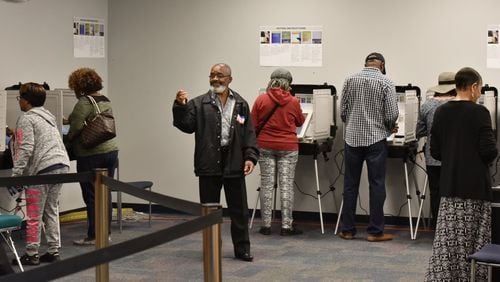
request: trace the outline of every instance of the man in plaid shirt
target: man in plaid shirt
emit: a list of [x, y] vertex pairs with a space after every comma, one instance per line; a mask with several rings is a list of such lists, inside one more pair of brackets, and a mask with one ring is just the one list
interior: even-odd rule
[[355, 216], [360, 179], [364, 160], [367, 164], [369, 183], [369, 192], [370, 220], [367, 229], [368, 236], [367, 240], [371, 242], [393, 240], [393, 235], [384, 233], [384, 213], [383, 208], [386, 196], [385, 185], [387, 150], [386, 139], [396, 127], [396, 121], [398, 117], [398, 111], [395, 87], [392, 81], [385, 76], [385, 60], [381, 53], [371, 53], [366, 57], [364, 70], [345, 79], [341, 100], [341, 118], [344, 123], [345, 154], [344, 203], [342, 214], [342, 232], [338, 235], [345, 240], [353, 239], [356, 233], [355, 222]]

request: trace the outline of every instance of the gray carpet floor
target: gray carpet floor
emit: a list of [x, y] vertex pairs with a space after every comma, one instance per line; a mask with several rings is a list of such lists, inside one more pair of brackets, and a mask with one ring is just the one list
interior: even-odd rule
[[[371, 243], [366, 240], [365, 226], [359, 226], [359, 232], [354, 240], [346, 241], [333, 234], [333, 224], [325, 224], [325, 234], [321, 234], [319, 223], [298, 222], [300, 228], [304, 230], [304, 234], [284, 237], [279, 235], [280, 226], [279, 222], [274, 223], [271, 235], [265, 236], [258, 233], [259, 220], [255, 222], [250, 234], [253, 254], [255, 258], [253, 262], [242, 262], [233, 258], [232, 245], [230, 237], [230, 221], [225, 217], [222, 229], [222, 264], [223, 280], [228, 281], [423, 281], [432, 246], [433, 231], [424, 230], [420, 231], [416, 240], [411, 240], [408, 227], [386, 226], [386, 232], [396, 235], [394, 241]], [[114, 261], [110, 263], [110, 281], [203, 281], [202, 240], [201, 233], [195, 233], [169, 243]], [[187, 221], [193, 217], [181, 215], [162, 215], [156, 214], [150, 229], [147, 220], [124, 223], [123, 232], [119, 234], [116, 222], [112, 224], [112, 243], [116, 243]], [[72, 246], [72, 241], [84, 236], [86, 228], [85, 222], [62, 224], [62, 241], [61, 258], [66, 258], [90, 251], [94, 248]], [[93, 268], [56, 280], [59, 281], [95, 281], [95, 269]], [[23, 239], [18, 234], [14, 236], [19, 253], [23, 253]], [[42, 246], [41, 253], [45, 252]], [[33, 268], [28, 266], [26, 270]]]

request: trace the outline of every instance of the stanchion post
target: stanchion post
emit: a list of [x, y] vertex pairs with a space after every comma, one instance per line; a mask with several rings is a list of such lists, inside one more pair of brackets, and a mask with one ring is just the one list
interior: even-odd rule
[[[214, 282], [218, 282], [222, 281], [221, 256], [221, 243], [220, 224], [215, 224], [210, 227], [203, 230], [203, 248], [204, 270], [204, 281]], [[222, 208], [221, 204], [215, 203], [207, 203], [202, 205], [202, 215], [204, 216], [209, 214]]]
[[[96, 250], [107, 247], [109, 242], [109, 198], [108, 187], [102, 183], [102, 176], [108, 176], [108, 170], [99, 168], [94, 170], [95, 174], [95, 181], [94, 185], [95, 193], [95, 228], [96, 236], [95, 240]], [[105, 263], [100, 265], [96, 266], [96, 282], [109, 282], [109, 263]]]

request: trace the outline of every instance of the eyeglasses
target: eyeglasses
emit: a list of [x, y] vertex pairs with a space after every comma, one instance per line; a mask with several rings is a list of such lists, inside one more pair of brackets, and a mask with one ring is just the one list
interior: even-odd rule
[[21, 97], [22, 96], [16, 96], [17, 101], [20, 101]]
[[231, 75], [226, 75], [219, 73], [211, 73], [209, 76], [210, 79], [214, 79], [215, 78], [220, 79], [225, 77], [229, 77]]

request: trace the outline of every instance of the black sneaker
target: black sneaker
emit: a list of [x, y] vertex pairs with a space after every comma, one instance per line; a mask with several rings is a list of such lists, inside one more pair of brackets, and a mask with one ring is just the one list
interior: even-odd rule
[[40, 257], [40, 262], [49, 263], [50, 263], [61, 260], [60, 259], [59, 252], [52, 253], [48, 253], [48, 252], [41, 256]]
[[289, 236], [302, 234], [303, 232], [302, 230], [298, 229], [294, 226], [291, 228], [281, 228], [280, 236]]
[[261, 233], [263, 235], [270, 235], [271, 233], [271, 227], [267, 227], [263, 226], [261, 228], [260, 226], [259, 233]]
[[[32, 256], [30, 256], [26, 254], [25, 254], [19, 258], [22, 265], [39, 265], [40, 263], [40, 258], [38, 254], [36, 254]], [[16, 259], [13, 259], [12, 261], [12, 265], [18, 265], [18, 263]]]

